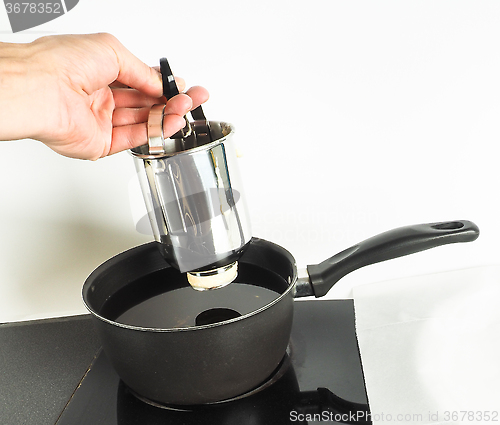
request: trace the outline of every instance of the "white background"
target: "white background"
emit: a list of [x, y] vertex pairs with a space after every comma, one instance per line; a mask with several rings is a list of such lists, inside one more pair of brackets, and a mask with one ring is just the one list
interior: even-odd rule
[[[344, 278], [327, 297], [348, 297], [353, 286], [396, 278], [498, 263], [498, 144], [500, 137], [500, 3], [494, 1], [470, 2], [452, 1], [421, 2], [405, 1], [228, 1], [122, 1], [83, 0], [65, 16], [28, 31], [12, 35], [4, 8], [0, 7], [0, 41], [28, 42], [47, 34], [111, 32], [147, 64], [156, 65], [160, 57], [167, 56], [174, 71], [190, 84], [205, 85], [212, 95], [204, 110], [210, 119], [229, 121], [236, 125], [242, 157], [241, 166], [255, 235], [280, 243], [292, 252], [300, 266], [315, 263], [376, 233], [408, 224], [469, 218], [480, 226], [482, 235], [475, 243], [449, 246], [362, 269]], [[61, 157], [36, 141], [0, 142], [1, 207], [0, 212], [0, 322], [85, 312], [79, 293], [88, 274], [102, 262], [121, 251], [152, 239], [137, 233], [131, 211], [129, 186], [134, 176], [132, 160], [126, 152], [93, 163]], [[131, 198], [141, 201], [134, 190]]]

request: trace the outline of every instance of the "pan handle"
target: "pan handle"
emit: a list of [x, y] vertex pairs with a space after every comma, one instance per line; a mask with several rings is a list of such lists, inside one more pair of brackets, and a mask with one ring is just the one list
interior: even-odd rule
[[318, 297], [323, 296], [343, 277], [351, 272], [368, 265], [400, 257], [446, 244], [461, 242], [470, 242], [476, 240], [479, 235], [479, 229], [473, 222], [463, 220], [459, 221], [444, 222], [406, 226], [395, 229], [382, 233], [357, 244], [316, 265], [307, 266], [309, 278], [309, 289], [304, 282], [298, 283], [297, 292], [297, 297], [311, 295]]

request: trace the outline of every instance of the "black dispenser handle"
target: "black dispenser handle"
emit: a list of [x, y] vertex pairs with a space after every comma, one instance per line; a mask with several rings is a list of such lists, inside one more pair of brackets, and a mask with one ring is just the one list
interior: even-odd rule
[[163, 94], [168, 101], [170, 99], [179, 93], [174, 77], [167, 59], [162, 57], [160, 60], [160, 71], [162, 76]]
[[470, 242], [476, 240], [479, 235], [479, 229], [473, 222], [465, 221], [457, 221], [423, 224], [402, 227], [388, 231], [368, 239], [341, 252], [317, 265], [306, 266], [312, 291], [303, 291], [299, 296], [313, 295], [317, 297], [323, 296], [343, 277], [351, 272], [368, 265], [404, 256], [447, 244], [462, 242]]
[[[160, 70], [162, 77], [163, 90], [163, 94], [168, 101], [170, 99], [179, 93], [173, 74], [168, 61], [166, 58], [160, 58]], [[206, 120], [206, 118], [201, 105], [191, 111], [191, 115], [194, 120]]]

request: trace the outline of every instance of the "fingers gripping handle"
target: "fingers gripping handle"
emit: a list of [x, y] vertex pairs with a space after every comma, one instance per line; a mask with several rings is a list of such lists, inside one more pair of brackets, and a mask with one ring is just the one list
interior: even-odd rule
[[307, 267], [310, 281], [315, 297], [323, 296], [343, 277], [349, 273], [365, 266], [415, 253], [443, 245], [461, 242], [470, 242], [476, 240], [479, 235], [479, 229], [475, 224], [469, 221], [454, 221], [407, 226], [388, 231], [373, 237], [345, 250], [317, 265], [311, 265]]
[[[179, 93], [173, 74], [168, 61], [166, 58], [160, 58], [160, 70], [162, 78], [163, 94], [168, 101], [170, 99]], [[202, 109], [201, 105], [190, 112], [194, 120], [207, 120]]]

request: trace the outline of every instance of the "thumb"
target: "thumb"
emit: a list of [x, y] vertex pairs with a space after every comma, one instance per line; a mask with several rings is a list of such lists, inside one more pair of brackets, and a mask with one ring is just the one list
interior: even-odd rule
[[129, 51], [117, 38], [110, 34], [105, 33], [95, 34], [104, 43], [110, 46], [114, 51], [116, 55], [118, 67], [118, 74], [116, 81], [135, 89], [147, 95], [154, 97], [162, 97], [162, 82], [161, 75], [158, 71], [144, 63]]

